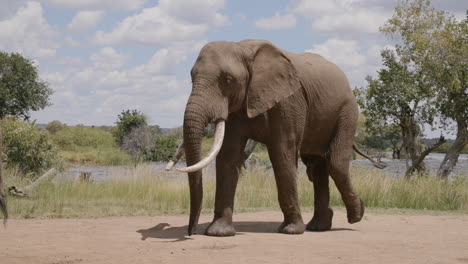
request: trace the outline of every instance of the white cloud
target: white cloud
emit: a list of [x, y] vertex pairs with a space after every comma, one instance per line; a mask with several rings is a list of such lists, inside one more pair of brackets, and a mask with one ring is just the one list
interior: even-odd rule
[[49, 4], [56, 7], [62, 8], [84, 10], [104, 10], [113, 9], [132, 10], [140, 8], [148, 0], [38, 0], [38, 1]]
[[63, 42], [64, 42], [65, 45], [72, 47], [79, 47], [80, 45], [80, 43], [71, 37], [66, 37]]
[[321, 32], [334, 33], [345, 33], [349, 34], [364, 33], [375, 34], [379, 33], [379, 27], [384, 24], [389, 17], [388, 15], [383, 13], [360, 9], [352, 12], [344, 13], [337, 15], [333, 14], [321, 16], [312, 22], [312, 28], [317, 31]]
[[348, 40], [333, 38], [331, 38], [320, 44], [315, 45], [310, 49], [306, 50], [306, 52], [316, 53], [336, 64], [346, 73], [352, 87], [362, 85], [365, 83], [365, 76], [370, 75], [374, 75], [376, 71], [381, 65], [380, 52], [383, 49], [388, 47], [386, 46], [381, 46], [377, 44], [373, 44], [366, 46], [360, 45], [362, 44], [355, 40]]
[[378, 29], [391, 15], [393, 7], [388, 10], [382, 7], [382, 3], [374, 0], [364, 0], [360, 1], [354, 0], [337, 0], [333, 1], [327, 0], [319, 0], [313, 1], [299, 0], [292, 2], [288, 9], [289, 12], [300, 15], [310, 20], [312, 29], [317, 32], [330, 33], [333, 35], [340, 35], [355, 36], [359, 34], [375, 34], [379, 33]]
[[224, 15], [217, 12], [224, 8], [225, 0], [199, 0], [195, 1], [191, 0], [159, 0], [159, 7], [167, 12], [167, 14], [177, 19], [191, 23], [199, 24], [203, 23], [216, 25], [219, 26], [225, 25], [229, 23], [228, 18]]
[[76, 14], [68, 25], [68, 29], [71, 31], [81, 31], [94, 27], [97, 23], [102, 17], [103, 13], [102, 11], [81, 11]]
[[[199, 40], [203, 37], [208, 30], [210, 25], [223, 25], [227, 23], [227, 19], [217, 11], [223, 7], [224, 2], [219, 0], [198, 2], [195, 7], [193, 1], [181, 0], [172, 1], [162, 0], [159, 4], [151, 8], [145, 8], [140, 13], [126, 18], [117, 25], [112, 31], [108, 32], [98, 31], [94, 37], [94, 41], [99, 44], [108, 45], [122, 43], [156, 44], [163, 45]], [[179, 7], [184, 6], [184, 8]]]
[[129, 58], [111, 47], [105, 47], [90, 56], [91, 64], [80, 68], [68, 68], [55, 72], [47, 72], [41, 75], [55, 91], [52, 97], [53, 106], [49, 107], [42, 111], [34, 114], [34, 118], [38, 118], [42, 122], [49, 122], [53, 120], [63, 120], [70, 124], [112, 124], [121, 110], [133, 108], [139, 109], [146, 114], [157, 124], [164, 127], [174, 127], [182, 124], [183, 112], [190, 92], [190, 80], [179, 80], [175, 75], [175, 68], [192, 53], [200, 48], [203, 43], [197, 43], [188, 47], [182, 46], [174, 46], [159, 49], [145, 63], [129, 69], [121, 69], [122, 65], [127, 62]]
[[273, 30], [278, 29], [283, 29], [295, 27], [296, 23], [296, 19], [294, 15], [290, 14], [281, 15], [277, 12], [273, 17], [269, 18], [262, 18], [255, 21], [255, 26], [258, 28]]
[[93, 66], [97, 69], [105, 69], [103, 70], [117, 69], [121, 67], [127, 60], [128, 62], [129, 57], [118, 52], [113, 48], [111, 47], [105, 47], [99, 50], [99, 52], [92, 54], [90, 58], [93, 62]]
[[63, 57], [57, 58], [56, 63], [60, 65], [78, 65], [82, 63], [81, 59], [78, 57], [64, 56], [66, 57]]
[[44, 57], [50, 57], [55, 55], [58, 44], [51, 40], [56, 36], [56, 32], [52, 29], [43, 16], [43, 11], [41, 5], [36, 2], [27, 2], [26, 5], [18, 9], [15, 15], [8, 19], [0, 21], [0, 50], [23, 53], [27, 56]]
[[14, 14], [19, 7], [23, 6], [26, 1], [27, 0], [1, 0], [0, 3], [1, 6], [0, 11], [0, 21], [6, 19], [10, 18], [12, 14]]

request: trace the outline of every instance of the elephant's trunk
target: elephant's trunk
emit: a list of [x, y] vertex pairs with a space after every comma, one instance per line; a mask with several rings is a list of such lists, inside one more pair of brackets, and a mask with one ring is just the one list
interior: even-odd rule
[[[209, 87], [195, 84], [185, 110], [183, 129], [184, 139], [184, 146], [187, 165], [190, 167], [200, 162], [201, 158], [201, 145], [204, 130], [208, 123], [222, 121], [226, 120], [228, 112], [227, 101], [222, 96], [212, 92], [208, 92]], [[195, 232], [202, 206], [203, 191], [202, 180], [202, 169], [197, 170], [187, 170], [190, 190], [190, 217], [188, 229], [188, 235]]]
[[[183, 129], [184, 133], [184, 144], [186, 155], [186, 161], [188, 166], [194, 165], [200, 161], [201, 153], [201, 145], [203, 132], [208, 122], [207, 118], [202, 114], [203, 112], [199, 105], [188, 102], [185, 113]], [[196, 228], [201, 210], [203, 194], [202, 177], [202, 170], [188, 173], [188, 177], [190, 190], [190, 217], [188, 230], [188, 234], [191, 235]]]

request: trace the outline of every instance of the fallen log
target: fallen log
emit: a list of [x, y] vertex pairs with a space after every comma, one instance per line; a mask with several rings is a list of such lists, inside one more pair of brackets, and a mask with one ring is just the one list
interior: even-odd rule
[[14, 196], [23, 197], [29, 197], [30, 195], [37, 186], [43, 182], [52, 180], [57, 175], [57, 171], [54, 167], [48, 170], [48, 171], [38, 178], [32, 183], [22, 188], [17, 188], [19, 187], [12, 186], [8, 188], [10, 194]]

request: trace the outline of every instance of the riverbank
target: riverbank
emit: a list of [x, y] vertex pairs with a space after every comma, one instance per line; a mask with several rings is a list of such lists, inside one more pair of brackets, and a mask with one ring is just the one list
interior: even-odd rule
[[[155, 171], [152, 167], [142, 164], [131, 170], [115, 169], [114, 174], [117, 178], [102, 182], [83, 182], [74, 180], [60, 179], [45, 183], [37, 187], [30, 198], [20, 198], [10, 197], [9, 202], [10, 213], [13, 218], [40, 218], [47, 217], [52, 218], [122, 216], [149, 216], [165, 214], [187, 214], [189, 210], [189, 194], [186, 177], [171, 177], [163, 176]], [[357, 192], [365, 203], [367, 208], [390, 208], [460, 212], [464, 213], [468, 212], [468, 179], [460, 177], [453, 181], [447, 182], [440, 181], [435, 177], [415, 177], [409, 181], [386, 175], [377, 169], [353, 168], [351, 171], [353, 184]], [[244, 171], [240, 179], [236, 194], [235, 208], [236, 212], [267, 210], [279, 210], [277, 199], [275, 180], [269, 171], [262, 167], [253, 167]], [[301, 208], [305, 211], [311, 211], [313, 206], [313, 185], [302, 170], [298, 177], [298, 185]], [[212, 212], [214, 204], [215, 178], [208, 176], [204, 178], [204, 212]], [[333, 207], [343, 207], [341, 197], [331, 181], [331, 203]], [[7, 186], [13, 185], [10, 178], [8, 178]], [[21, 182], [17, 181], [15, 185], [20, 186]]]

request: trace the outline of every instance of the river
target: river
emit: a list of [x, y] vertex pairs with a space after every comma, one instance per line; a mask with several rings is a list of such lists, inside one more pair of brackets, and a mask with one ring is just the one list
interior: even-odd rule
[[[82, 172], [91, 172], [91, 179], [95, 182], [102, 182], [111, 179], [125, 178], [134, 177], [137, 173], [133, 167], [121, 166], [80, 166], [68, 168], [63, 172], [58, 175], [57, 179], [77, 179]], [[406, 160], [397, 160], [382, 158], [382, 160], [389, 165], [388, 167], [382, 170], [382, 171], [390, 176], [401, 177], [406, 172]], [[151, 162], [145, 169], [154, 172], [163, 177], [186, 177], [186, 173], [181, 173], [174, 170], [169, 172], [164, 171], [166, 163], [160, 162]], [[458, 161], [457, 165], [450, 176], [457, 175], [465, 177], [468, 177], [468, 154], [461, 154]], [[445, 154], [431, 153], [426, 158], [424, 161], [428, 169], [433, 173], [434, 175], [443, 159]], [[370, 168], [374, 168], [369, 160], [352, 160], [352, 167]], [[204, 169], [204, 174], [208, 177], [214, 177], [215, 173], [215, 167], [214, 162]], [[305, 170], [305, 166], [300, 161], [299, 171], [303, 172]], [[178, 166], [178, 167], [186, 165], [182, 162], [176, 166]]]

